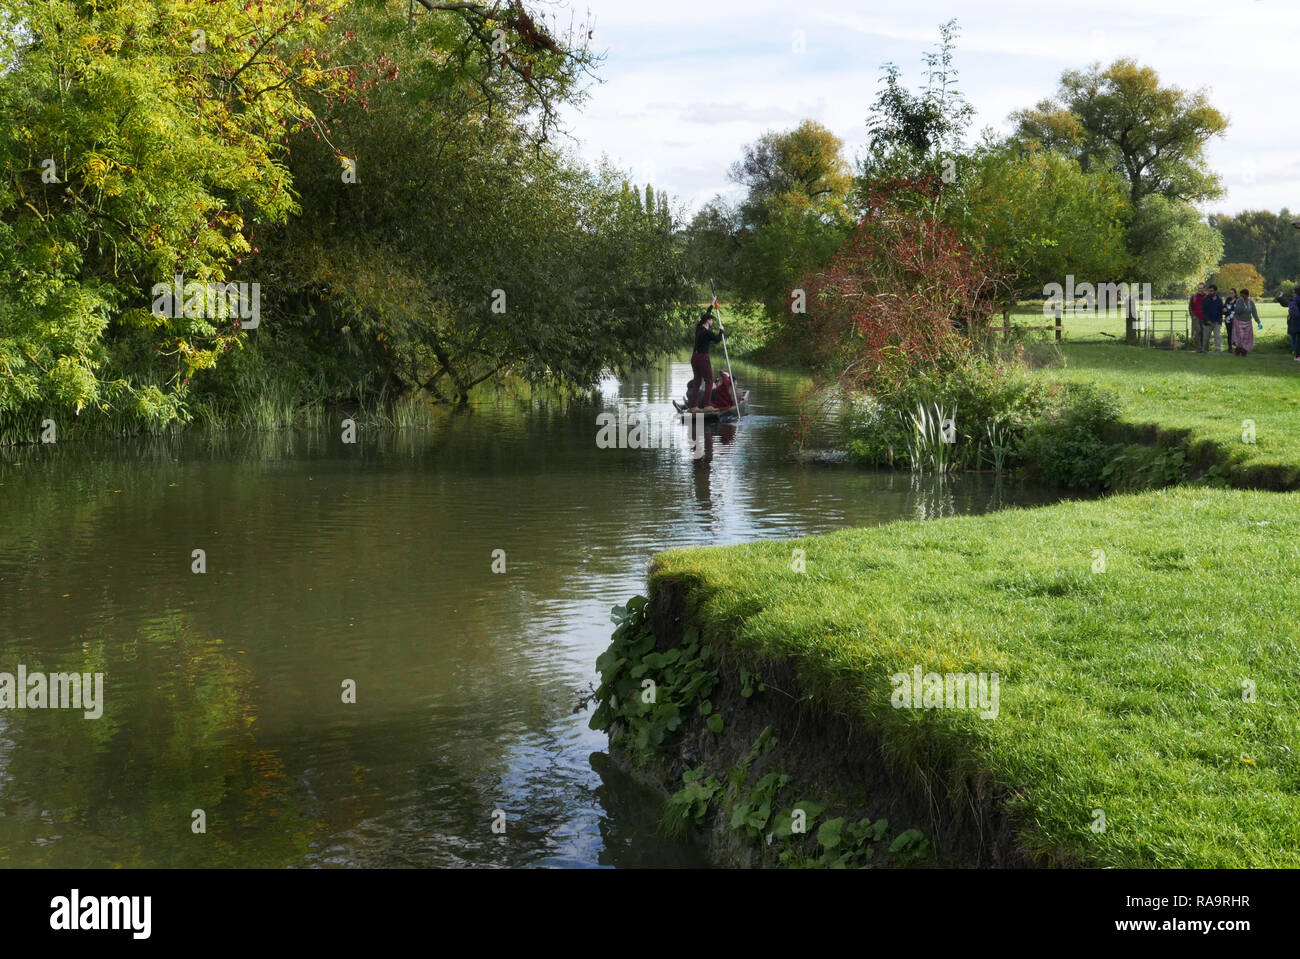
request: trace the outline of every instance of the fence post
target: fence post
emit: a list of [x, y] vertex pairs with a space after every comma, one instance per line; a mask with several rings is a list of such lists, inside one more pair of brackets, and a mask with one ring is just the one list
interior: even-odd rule
[[1055, 309], [1055, 339], [1058, 343], [1062, 341], [1063, 325], [1063, 312], [1062, 305], [1058, 303]]

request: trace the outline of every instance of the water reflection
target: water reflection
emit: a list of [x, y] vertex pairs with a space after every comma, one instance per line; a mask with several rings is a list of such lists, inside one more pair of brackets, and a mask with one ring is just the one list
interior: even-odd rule
[[[0, 668], [103, 670], [106, 688], [103, 719], [52, 711], [0, 711], [0, 861], [7, 865], [275, 866], [678, 865], [699, 862], [697, 852], [659, 835], [657, 801], [608, 766], [603, 741], [572, 708], [610, 634], [609, 607], [642, 590], [649, 559], [662, 548], [800, 535], [911, 517], [930, 518], [1043, 500], [1042, 494], [975, 476], [934, 478], [795, 464], [789, 454], [800, 378], [735, 363], [738, 381], [752, 389], [748, 414], [738, 423], [695, 424], [678, 420], [668, 402], [683, 393], [690, 366], [678, 360], [603, 387], [597, 397], [559, 400], [526, 390], [485, 395], [467, 413], [443, 416], [429, 432], [360, 432], [353, 446], [330, 424], [309, 432], [199, 434], [0, 450]], [[620, 405], [662, 423], [673, 442], [657, 449], [598, 449], [597, 416]], [[192, 550], [205, 549], [207, 573], [192, 573]], [[505, 835], [491, 832], [494, 810], [506, 814]], [[205, 811], [207, 832], [192, 831], [193, 810]], [[354, 705], [340, 696], [345, 680], [357, 684]]]

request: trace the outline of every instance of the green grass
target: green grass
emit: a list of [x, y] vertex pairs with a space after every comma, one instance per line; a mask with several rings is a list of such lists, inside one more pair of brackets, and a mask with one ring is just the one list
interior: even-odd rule
[[[949, 784], [960, 807], [970, 783], [1002, 786], [1023, 843], [1043, 861], [1118, 867], [1300, 867], [1300, 648], [1295, 571], [1300, 561], [1300, 495], [1200, 488], [1179, 489], [1046, 508], [845, 531], [798, 540], [660, 554], [651, 575], [651, 589], [685, 588], [688, 614], [710, 642], [729, 643], [762, 661], [790, 664], [819, 705], [856, 719], [884, 738], [883, 754], [896, 775], [920, 790], [939, 781]], [[999, 673], [1001, 702], [995, 720], [959, 709], [894, 709], [889, 677], [916, 665], [927, 671]], [[806, 550], [806, 573], [791, 570], [794, 548]], [[1106, 814], [1105, 832], [1091, 829], [1098, 808]], [[1105, 551], [1105, 570], [1094, 574], [1095, 550]], [[1246, 681], [1256, 690], [1257, 702], [1242, 701]]]
[[[1263, 333], [1256, 333], [1256, 349], [1244, 358], [1108, 344], [1066, 343], [1063, 348], [1064, 366], [1045, 369], [1039, 374], [1058, 382], [1087, 380], [1117, 394], [1124, 408], [1124, 420], [1130, 424], [1186, 433], [1185, 445], [1197, 456], [1196, 449], [1213, 443], [1218, 452], [1209, 459], [1223, 460], [1234, 484], [1281, 489], [1300, 487], [1300, 364], [1295, 363], [1276, 330], [1270, 335], [1267, 322]], [[1254, 443], [1243, 440], [1246, 420], [1254, 422]]]
[[[1065, 317], [1063, 323], [1063, 342], [1123, 342], [1125, 335], [1125, 319], [1122, 309], [1094, 314], [1081, 313]], [[1286, 337], [1286, 308], [1261, 297], [1256, 302], [1264, 329], [1256, 334], [1258, 344], [1261, 339], [1284, 341]], [[1174, 311], [1174, 325], [1181, 341], [1186, 309], [1186, 300], [1159, 300], [1153, 302], [1151, 308], [1155, 312], [1157, 329], [1167, 329], [1169, 311]], [[1011, 315], [1012, 326], [1029, 327], [1051, 326], [1054, 322], [1052, 317], [1044, 315], [1040, 304], [1022, 303]], [[994, 329], [1000, 329], [1001, 317], [994, 317]], [[1051, 338], [1054, 334], [1048, 329], [1039, 333]]]

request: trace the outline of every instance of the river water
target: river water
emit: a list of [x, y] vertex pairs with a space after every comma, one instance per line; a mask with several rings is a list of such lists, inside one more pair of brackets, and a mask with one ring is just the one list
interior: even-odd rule
[[[560, 402], [497, 392], [427, 431], [362, 432], [348, 445], [336, 429], [268, 434], [188, 433], [178, 437], [60, 444], [0, 451], [0, 671], [103, 673], [102, 716], [69, 709], [0, 709], [0, 866], [665, 866], [702, 864], [694, 848], [659, 835], [657, 801], [609, 767], [604, 736], [586, 729], [591, 708], [578, 708], [610, 633], [609, 608], [642, 590], [651, 555], [667, 547], [729, 543], [1047, 501], [1048, 494], [969, 475], [944, 481], [793, 462], [789, 456], [800, 378], [737, 364], [739, 379], [754, 391], [743, 423], [709, 429], [706, 455], [694, 459], [689, 431], [668, 416], [690, 373], [687, 363], [667, 360], [651, 372], [603, 384], [600, 400]], [[597, 414], [622, 407], [666, 428], [667, 449], [598, 448]]]

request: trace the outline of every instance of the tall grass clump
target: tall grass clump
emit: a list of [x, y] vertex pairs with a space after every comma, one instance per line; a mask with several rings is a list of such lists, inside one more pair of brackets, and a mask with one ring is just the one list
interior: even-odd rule
[[[911, 469], [936, 470], [935, 452], [942, 458], [942, 471], [982, 467], [991, 424], [995, 424], [1001, 467], [1009, 467], [1014, 463], [1020, 439], [1047, 406], [1047, 387], [1015, 359], [969, 352], [911, 372], [893, 385], [854, 395], [844, 406], [845, 448], [863, 464], [894, 467], [906, 463]], [[930, 441], [946, 418], [953, 419], [952, 430], [942, 450]], [[952, 412], [938, 417], [937, 412]]]
[[946, 473], [956, 464], [952, 449], [955, 445], [955, 417], [958, 409], [954, 406], [950, 412], [935, 402], [928, 410], [925, 404], [918, 403], [916, 412], [909, 414], [912, 429], [908, 447], [909, 462], [913, 471], [931, 471], [937, 473]]

